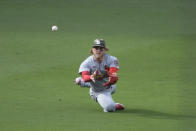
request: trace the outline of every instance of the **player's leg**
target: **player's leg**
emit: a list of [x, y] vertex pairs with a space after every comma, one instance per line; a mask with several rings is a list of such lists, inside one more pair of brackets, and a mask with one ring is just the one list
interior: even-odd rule
[[111, 88], [104, 92], [97, 93], [92, 90], [92, 88], [90, 88], [89, 93], [92, 99], [100, 104], [100, 105], [104, 110], [104, 112], [113, 112], [117, 110], [123, 110], [124, 108], [124, 106], [123, 105], [119, 103], [115, 103], [111, 95], [111, 93], [114, 93], [115, 89], [115, 87]]
[[97, 100], [100, 105], [104, 110], [104, 112], [114, 112], [116, 109], [116, 105], [113, 99], [112, 98], [111, 93], [107, 92], [103, 92], [105, 93], [101, 93], [97, 96]]
[[84, 81], [81, 77], [77, 77], [75, 80], [75, 84], [80, 85], [82, 87], [90, 87], [90, 83], [88, 82], [84, 82]]
[[[125, 109], [123, 105], [119, 103], [116, 103], [116, 110], [124, 110]], [[113, 95], [116, 91], [116, 85], [112, 85], [110, 88], [111, 95], [112, 93]]]
[[95, 93], [92, 89], [91, 87], [89, 91], [90, 96], [93, 100], [97, 102], [97, 94], [99, 93]]
[[112, 85], [109, 89], [109, 93], [110, 91], [112, 95], [113, 94], [116, 92], [116, 85]]

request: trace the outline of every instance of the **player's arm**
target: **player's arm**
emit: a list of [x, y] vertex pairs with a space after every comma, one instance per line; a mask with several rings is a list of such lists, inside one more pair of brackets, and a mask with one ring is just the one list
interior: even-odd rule
[[110, 67], [108, 70], [107, 74], [108, 74], [109, 79], [107, 83], [104, 83], [104, 86], [107, 86], [115, 84], [118, 80], [118, 75], [117, 74], [118, 68], [114, 67]]
[[90, 71], [83, 71], [82, 73], [82, 77], [85, 82], [90, 82], [91, 81], [95, 82], [95, 78], [98, 74], [98, 70], [96, 70], [91, 76], [89, 72]]
[[91, 81], [90, 70], [89, 62], [87, 59], [83, 62], [82, 63], [80, 66], [79, 71], [79, 75], [80, 73], [82, 77], [84, 81], [85, 82], [90, 82]]
[[90, 77], [90, 73], [87, 71], [83, 71], [82, 73], [82, 77], [85, 82], [87, 82], [91, 81]]

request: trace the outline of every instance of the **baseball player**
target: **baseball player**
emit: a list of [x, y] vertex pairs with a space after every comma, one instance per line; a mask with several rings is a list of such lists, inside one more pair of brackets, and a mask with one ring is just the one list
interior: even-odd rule
[[89, 87], [90, 89], [89, 93], [92, 99], [99, 103], [101, 107], [102, 107], [104, 112], [113, 112], [117, 110], [123, 110], [124, 106], [123, 105], [119, 103], [115, 103], [113, 99], [111, 94], [115, 93], [116, 87], [116, 83], [118, 80], [117, 72], [119, 68], [118, 62], [117, 58], [105, 53], [109, 50], [106, 48], [105, 41], [102, 39], [96, 39], [93, 44], [92, 47], [91, 52], [91, 56], [90, 56], [80, 65], [79, 72], [82, 76], [83, 77], [80, 77], [76, 78], [75, 83], [81, 86], [82, 87]]

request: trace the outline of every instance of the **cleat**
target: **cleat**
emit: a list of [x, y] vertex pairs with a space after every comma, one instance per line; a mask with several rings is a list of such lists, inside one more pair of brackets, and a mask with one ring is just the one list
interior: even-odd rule
[[84, 82], [84, 80], [80, 77], [79, 77], [75, 79], [75, 84], [80, 86], [83, 87], [90, 87], [90, 83], [88, 82]]
[[125, 108], [122, 104], [118, 103], [116, 103], [116, 110], [124, 110]]
[[83, 79], [79, 77], [75, 79], [75, 84], [80, 85], [81, 83], [81, 79]]

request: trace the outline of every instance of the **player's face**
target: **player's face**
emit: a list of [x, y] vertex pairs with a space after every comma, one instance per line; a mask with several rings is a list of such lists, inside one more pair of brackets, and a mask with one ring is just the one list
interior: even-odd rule
[[105, 48], [101, 47], [93, 47], [92, 49], [93, 55], [94, 55], [96, 59], [100, 59], [103, 58], [106, 51]]

